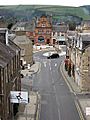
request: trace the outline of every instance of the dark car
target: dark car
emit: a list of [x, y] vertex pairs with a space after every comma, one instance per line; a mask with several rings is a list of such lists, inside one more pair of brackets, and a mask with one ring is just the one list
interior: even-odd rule
[[55, 53], [47, 57], [48, 59], [59, 58], [59, 54], [57, 53]]

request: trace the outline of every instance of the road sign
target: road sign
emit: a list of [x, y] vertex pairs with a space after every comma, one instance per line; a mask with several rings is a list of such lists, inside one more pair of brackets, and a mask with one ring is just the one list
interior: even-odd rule
[[10, 92], [11, 96], [10, 101], [11, 99], [11, 103], [26, 103], [24, 104], [28, 103], [28, 92], [24, 91], [26, 92], [20, 91], [12, 91]]
[[86, 107], [86, 115], [90, 115], [90, 107]]

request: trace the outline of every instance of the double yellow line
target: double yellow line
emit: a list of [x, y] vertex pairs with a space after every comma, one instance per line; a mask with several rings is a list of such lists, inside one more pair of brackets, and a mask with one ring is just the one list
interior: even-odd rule
[[79, 114], [80, 118], [80, 120], [85, 120], [81, 110], [79, 104], [75, 101], [76, 108]]
[[62, 69], [63, 69], [62, 63], [63, 64], [65, 63], [63, 62], [62, 61], [60, 68], [61, 73], [66, 83], [69, 88], [69, 89], [73, 94], [73, 91], [68, 81], [67, 80], [66, 76], [64, 74]]

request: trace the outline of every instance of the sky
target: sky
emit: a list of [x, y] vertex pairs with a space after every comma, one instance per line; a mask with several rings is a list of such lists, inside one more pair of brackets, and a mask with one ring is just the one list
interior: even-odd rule
[[0, 0], [0, 5], [57, 5], [70, 6], [75, 6], [76, 7], [86, 5], [90, 5], [90, 0]]

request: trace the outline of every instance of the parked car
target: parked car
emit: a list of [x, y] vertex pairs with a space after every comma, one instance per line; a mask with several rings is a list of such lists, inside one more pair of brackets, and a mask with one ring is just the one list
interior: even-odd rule
[[47, 59], [59, 58], [59, 54], [58, 53], [54, 53], [46, 58], [49, 58]]

